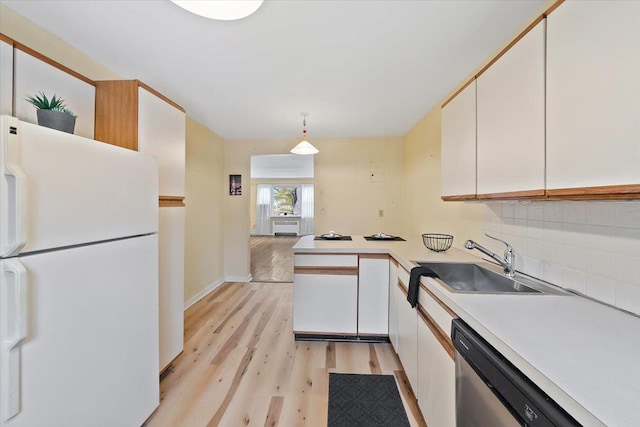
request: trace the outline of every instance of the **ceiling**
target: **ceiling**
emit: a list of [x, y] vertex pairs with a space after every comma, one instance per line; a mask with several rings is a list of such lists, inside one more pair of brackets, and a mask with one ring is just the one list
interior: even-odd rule
[[138, 78], [186, 108], [188, 115], [227, 139], [299, 137], [302, 126], [301, 111], [310, 112], [307, 122], [309, 138], [332, 137], [401, 136], [479, 66], [509, 41], [543, 5], [543, 0], [498, 1], [476, 0], [431, 1], [379, 0], [267, 0], [255, 14], [238, 21], [216, 21], [191, 14], [167, 0], [117, 1], [57, 1], [1, 0], [4, 4], [126, 78]]

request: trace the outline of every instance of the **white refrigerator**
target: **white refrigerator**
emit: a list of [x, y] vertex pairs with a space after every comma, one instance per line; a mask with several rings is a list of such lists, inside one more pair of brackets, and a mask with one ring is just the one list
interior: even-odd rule
[[144, 154], [23, 122], [11, 116], [0, 116], [0, 427], [76, 426], [91, 427], [140, 426], [159, 404], [158, 319], [158, 172], [156, 162]]

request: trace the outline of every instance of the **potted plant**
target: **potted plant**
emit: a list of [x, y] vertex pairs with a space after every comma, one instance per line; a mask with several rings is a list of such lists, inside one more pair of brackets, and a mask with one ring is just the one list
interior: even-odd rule
[[27, 96], [25, 99], [36, 108], [37, 117], [39, 125], [73, 134], [77, 115], [67, 108], [64, 100], [55, 94], [50, 99], [42, 91], [38, 94], [33, 96]]

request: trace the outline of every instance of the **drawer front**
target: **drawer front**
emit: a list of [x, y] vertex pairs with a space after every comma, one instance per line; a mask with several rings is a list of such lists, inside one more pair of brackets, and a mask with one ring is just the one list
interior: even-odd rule
[[420, 289], [418, 301], [419, 303], [433, 319], [445, 334], [449, 335], [451, 330], [451, 323], [454, 317], [434, 299], [434, 297], [428, 293], [422, 286]]
[[345, 255], [333, 254], [294, 254], [294, 266], [313, 267], [358, 267], [358, 256], [354, 254]]
[[410, 273], [407, 271], [401, 266], [399, 266], [398, 271], [398, 276], [399, 280], [403, 283], [407, 289], [409, 285]]

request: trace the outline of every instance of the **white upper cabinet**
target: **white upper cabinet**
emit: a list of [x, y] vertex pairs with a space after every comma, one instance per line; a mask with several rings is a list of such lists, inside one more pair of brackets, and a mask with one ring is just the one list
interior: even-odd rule
[[476, 193], [476, 85], [474, 80], [450, 101], [442, 107], [441, 128], [441, 170], [442, 175], [441, 194], [443, 198], [455, 196], [461, 197], [474, 198]]
[[544, 195], [545, 184], [545, 24], [542, 20], [484, 72], [477, 79], [477, 194], [519, 193], [523, 196]]
[[182, 197], [185, 193], [185, 164], [186, 116], [183, 108], [138, 80], [96, 81], [96, 140], [142, 152], [157, 159], [159, 166], [159, 188], [161, 197]]
[[95, 86], [20, 50], [14, 49], [14, 78], [15, 116], [24, 121], [37, 124], [36, 109], [25, 100], [25, 96], [34, 95], [41, 91], [49, 97], [55, 94], [66, 101], [66, 106], [77, 115], [74, 134], [88, 138], [94, 139], [95, 110]]
[[139, 151], [157, 158], [159, 163], [159, 186], [161, 195], [181, 196], [185, 194], [185, 113], [140, 86], [138, 90], [138, 147]]
[[13, 99], [13, 47], [10, 43], [0, 40], [0, 115], [12, 115], [13, 113], [12, 103]]
[[640, 1], [575, 1], [564, 3], [549, 15], [547, 31], [547, 186], [548, 190], [588, 187], [640, 184]]

